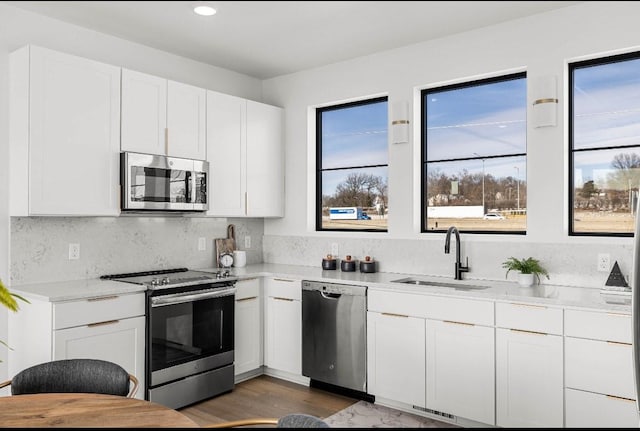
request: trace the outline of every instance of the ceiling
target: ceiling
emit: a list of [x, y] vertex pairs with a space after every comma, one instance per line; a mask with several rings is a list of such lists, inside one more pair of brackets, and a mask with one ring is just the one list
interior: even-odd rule
[[[580, 3], [580, 1], [272, 1], [1, 1], [0, 3], [10, 5], [202, 62], [261, 79], [266, 79], [428, 40], [495, 24]], [[192, 12], [194, 4], [206, 3], [217, 9], [217, 14], [209, 17], [198, 16]]]

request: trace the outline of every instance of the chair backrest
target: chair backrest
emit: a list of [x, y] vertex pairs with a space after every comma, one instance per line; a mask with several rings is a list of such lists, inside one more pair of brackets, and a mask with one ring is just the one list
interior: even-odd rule
[[43, 393], [94, 393], [127, 396], [133, 396], [137, 387], [137, 382], [134, 377], [134, 387], [130, 395], [130, 374], [119, 365], [108, 361], [93, 359], [69, 359], [48, 362], [36, 365], [19, 372], [11, 379], [11, 389], [12, 395]]

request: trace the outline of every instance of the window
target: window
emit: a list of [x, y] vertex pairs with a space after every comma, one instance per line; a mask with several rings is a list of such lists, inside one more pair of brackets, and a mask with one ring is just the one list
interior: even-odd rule
[[423, 90], [422, 95], [422, 232], [444, 232], [453, 224], [461, 231], [473, 233], [513, 233], [522, 234], [526, 233], [527, 201], [526, 172], [526, 114], [527, 108], [526, 73], [518, 73], [500, 77]]
[[388, 151], [388, 128], [387, 97], [373, 99], [323, 108], [316, 110], [317, 142], [317, 187], [316, 230], [340, 230], [387, 231]]
[[635, 218], [634, 214], [640, 182], [640, 53], [634, 53], [569, 64], [570, 94], [569, 112], [570, 148], [570, 180], [569, 184], [570, 202], [570, 235], [633, 236]]

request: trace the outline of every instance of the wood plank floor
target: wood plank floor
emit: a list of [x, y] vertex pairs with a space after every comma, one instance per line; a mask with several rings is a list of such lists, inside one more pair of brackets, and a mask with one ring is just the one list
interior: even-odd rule
[[305, 413], [321, 418], [325, 418], [357, 402], [358, 400], [322, 390], [301, 385], [268, 376], [263, 375], [237, 384], [232, 392], [180, 409], [181, 412], [200, 425], [210, 424], [242, 419], [261, 417], [271, 417], [278, 418], [290, 413]]

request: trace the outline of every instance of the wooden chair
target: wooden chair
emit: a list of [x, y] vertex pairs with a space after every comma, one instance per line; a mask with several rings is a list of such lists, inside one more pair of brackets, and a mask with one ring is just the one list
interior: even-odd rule
[[204, 425], [203, 428], [228, 428], [257, 425], [272, 425], [278, 428], [329, 428], [328, 424], [316, 417], [310, 415], [297, 413], [286, 415], [280, 418], [257, 418], [233, 421], [214, 424]]
[[11, 385], [11, 391], [12, 395], [46, 393], [95, 393], [134, 397], [138, 388], [138, 381], [136, 377], [129, 373], [120, 366], [112, 362], [94, 359], [67, 359], [48, 362], [36, 365], [23, 370], [17, 374], [10, 380], [0, 383], [0, 388]]

